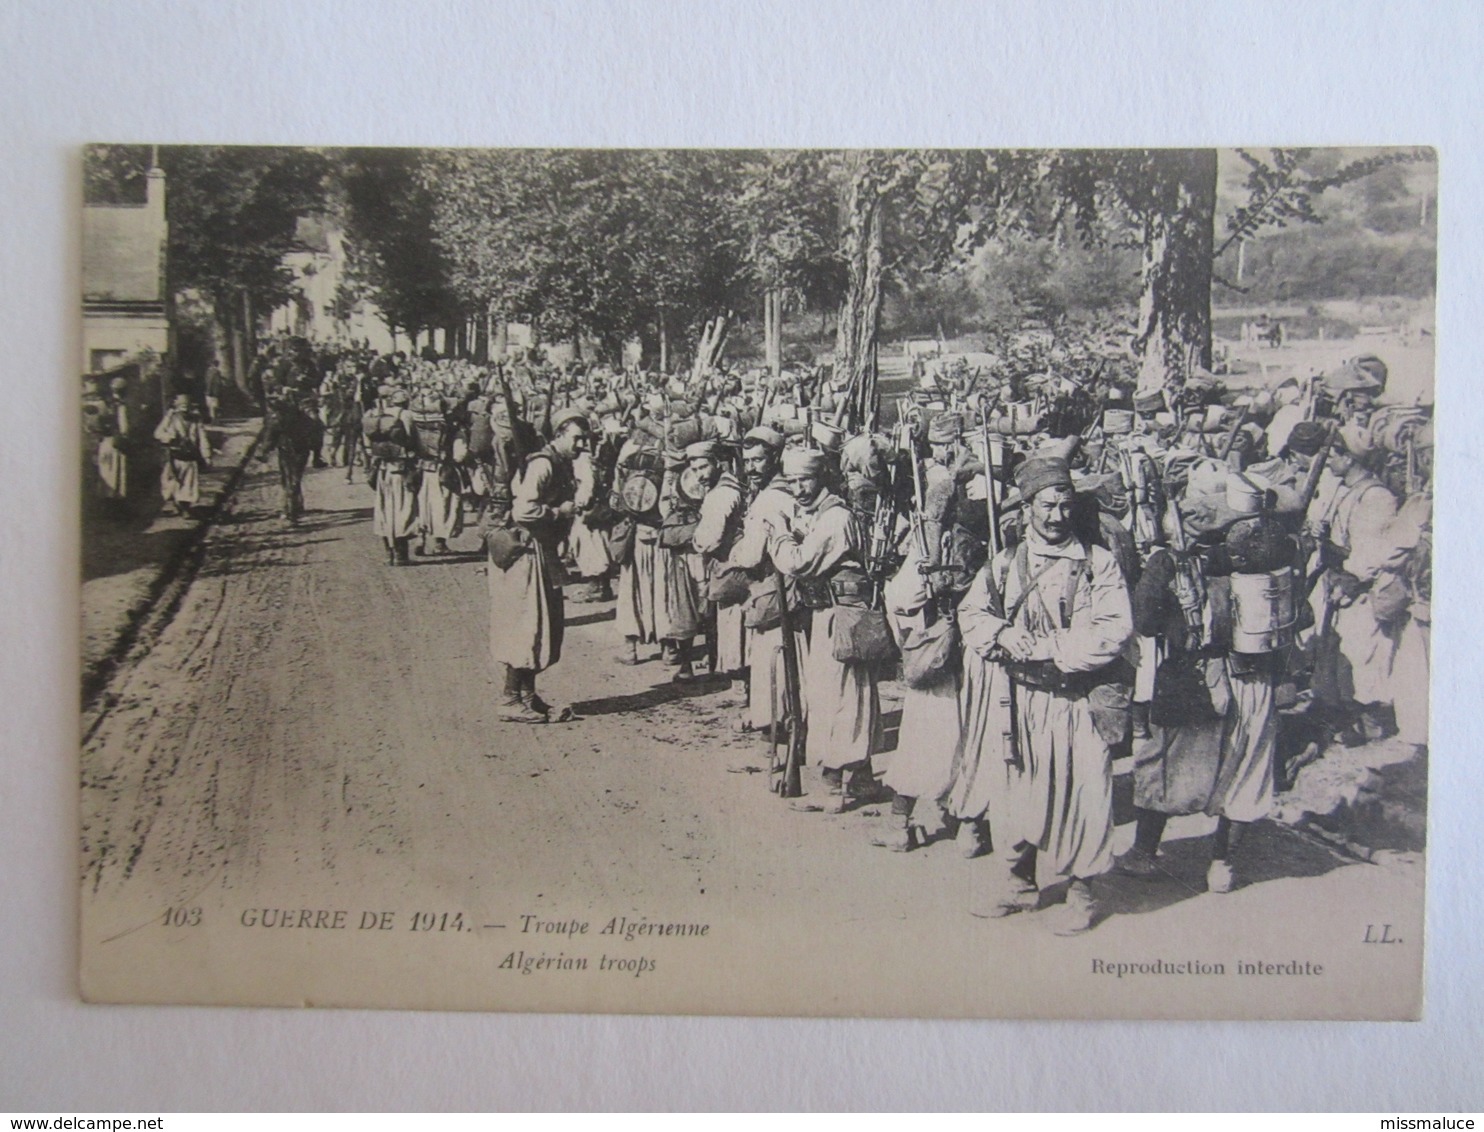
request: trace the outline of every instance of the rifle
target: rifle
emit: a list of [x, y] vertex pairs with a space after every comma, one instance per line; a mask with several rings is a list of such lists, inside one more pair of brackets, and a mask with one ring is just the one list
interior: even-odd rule
[[[800, 664], [795, 634], [793, 614], [789, 607], [788, 594], [784, 576], [775, 566], [773, 570], [774, 580], [778, 590], [780, 605], [781, 650], [784, 670], [784, 716], [788, 722], [787, 749], [781, 775], [773, 787], [782, 798], [796, 798], [802, 794], [801, 769], [804, 757], [805, 737], [805, 726], [801, 710]], [[776, 750], [777, 738], [775, 721], [774, 734], [769, 738]]]
[[1167, 498], [1167, 504], [1171, 519], [1171, 546], [1177, 553], [1176, 593], [1188, 634], [1196, 648], [1205, 643], [1204, 610], [1206, 595], [1205, 581], [1198, 564], [1190, 551], [1178, 503], [1172, 498]]
[[1218, 460], [1226, 461], [1234, 444], [1236, 436], [1246, 421], [1248, 413], [1247, 407], [1243, 407], [1238, 414], [1223, 440], [1216, 454]]
[[[989, 433], [987, 410], [981, 409], [981, 429], [978, 435], [978, 445], [985, 478], [987, 519], [989, 523], [988, 542], [988, 554], [984, 568], [987, 572], [994, 570], [995, 560], [1004, 549], [1000, 525], [1000, 501], [998, 497], [992, 446]], [[1018, 726], [1019, 715], [1017, 686], [1008, 669], [1002, 669], [1004, 692], [998, 706], [1004, 710], [1002, 735], [1005, 764], [1019, 770], [1025, 768], [1019, 741]], [[1003, 616], [1003, 608], [998, 612]]]
[[[914, 535], [920, 555], [925, 564], [929, 562], [929, 548], [927, 544], [923, 515], [925, 500], [919, 457], [914, 443], [902, 443], [908, 439], [908, 426], [899, 423], [898, 447], [907, 449], [912, 464], [914, 497], [913, 522]], [[893, 468], [893, 481], [895, 474], [895, 462]]]
[[1004, 548], [1000, 526], [1000, 502], [998, 498], [992, 445], [989, 432], [987, 408], [981, 408], [981, 428], [977, 438], [977, 445], [985, 477], [987, 518], [989, 523], [988, 540], [989, 557], [990, 561]]
[[542, 434], [546, 439], [551, 439], [551, 422], [553, 405], [558, 376], [554, 366], [550, 371], [541, 429]]
[[1319, 480], [1326, 465], [1333, 433], [1327, 426], [1321, 448], [1312, 460], [1301, 490], [1299, 500], [1299, 512], [1301, 516], [1306, 514], [1316, 492]]

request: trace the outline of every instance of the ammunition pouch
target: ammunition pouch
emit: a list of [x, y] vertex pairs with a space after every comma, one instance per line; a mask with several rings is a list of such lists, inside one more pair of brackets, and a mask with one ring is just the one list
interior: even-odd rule
[[870, 608], [873, 596], [871, 582], [863, 575], [852, 573], [840, 573], [829, 579], [828, 586], [832, 604], [843, 607]]
[[834, 611], [834, 626], [831, 640], [833, 659], [843, 663], [877, 664], [896, 659], [897, 649], [884, 612], [861, 605], [837, 605]]
[[384, 463], [397, 464], [409, 458], [409, 454], [403, 446], [391, 441], [373, 439], [370, 444], [370, 452], [373, 458]]
[[794, 578], [800, 607], [812, 610], [821, 610], [829, 608], [834, 602], [829, 580], [817, 578]]
[[507, 570], [521, 557], [534, 549], [529, 533], [520, 528], [511, 526], [493, 528], [485, 536], [486, 546], [492, 563], [501, 570]]

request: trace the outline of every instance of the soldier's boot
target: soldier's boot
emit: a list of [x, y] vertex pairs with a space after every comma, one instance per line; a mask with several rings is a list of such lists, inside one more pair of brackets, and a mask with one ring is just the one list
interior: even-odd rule
[[1156, 878], [1161, 874], [1156, 862], [1158, 849], [1167, 823], [1167, 815], [1155, 811], [1135, 807], [1136, 830], [1134, 843], [1129, 852], [1116, 859], [1114, 870], [1124, 875], [1146, 879]]
[[396, 563], [399, 566], [406, 566], [410, 565], [410, 557], [409, 553], [410, 537], [404, 537], [394, 539]]
[[388, 566], [393, 566], [397, 565], [397, 558], [394, 541], [389, 539], [385, 540], [386, 558], [386, 562]]
[[449, 553], [449, 548], [446, 539], [442, 538], [435, 538], [434, 543], [435, 553], [441, 555]]
[[527, 669], [519, 669], [506, 665], [504, 669], [504, 691], [498, 714], [499, 721], [534, 724], [547, 722], [547, 715], [531, 705], [530, 697], [534, 695], [534, 672]]
[[990, 871], [987, 893], [977, 899], [970, 909], [971, 914], [979, 918], [998, 919], [1023, 912], [1034, 911], [1039, 905], [1040, 893], [1033, 880], [1027, 879], [1024, 859], [1012, 856], [1001, 860], [998, 855], [987, 864]]
[[574, 717], [573, 711], [568, 705], [550, 705], [535, 691], [535, 670], [522, 669], [524, 685], [523, 700], [529, 708], [543, 717], [544, 722], [570, 722]]
[[844, 771], [840, 768], [824, 767], [821, 773], [822, 780], [830, 796], [837, 796], [843, 794], [844, 784]]
[[846, 813], [860, 803], [871, 800], [875, 794], [875, 784], [868, 762], [860, 766], [843, 768], [839, 771], [840, 783], [838, 791], [831, 787], [831, 804], [828, 808], [829, 812], [837, 814]]
[[960, 821], [955, 840], [961, 856], [965, 859], [974, 859], [985, 855], [990, 852], [990, 840], [987, 823], [978, 819]]
[[427, 534], [424, 532], [420, 537], [418, 545], [415, 551], [418, 556], [425, 556], [427, 553]]
[[637, 655], [637, 639], [632, 637], [626, 637], [624, 647], [616, 659], [617, 663], [629, 666], [636, 666], [639, 662]]
[[694, 678], [694, 673], [691, 656], [692, 646], [692, 640], [687, 640], [676, 641], [674, 682], [680, 682], [688, 681]]
[[912, 822], [914, 798], [898, 795], [892, 801], [890, 815], [885, 828], [872, 837], [872, 845], [887, 848], [895, 852], [908, 852], [926, 843], [926, 837], [921, 828]]
[[1068, 883], [1065, 901], [1046, 912], [1047, 925], [1054, 934], [1062, 936], [1078, 935], [1091, 929], [1095, 924], [1099, 909], [1088, 880], [1074, 877]]
[[1151, 736], [1149, 725], [1149, 702], [1135, 702], [1131, 704], [1132, 734], [1135, 741], [1148, 740]]

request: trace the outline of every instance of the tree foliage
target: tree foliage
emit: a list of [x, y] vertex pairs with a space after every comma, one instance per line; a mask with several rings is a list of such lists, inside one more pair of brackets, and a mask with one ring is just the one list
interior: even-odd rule
[[416, 333], [426, 328], [446, 325], [461, 317], [461, 307], [450, 278], [450, 266], [436, 238], [436, 197], [423, 177], [424, 153], [414, 149], [359, 149], [347, 151], [337, 164], [336, 177], [342, 199], [348, 250], [350, 284], [360, 297], [372, 298], [389, 324]]
[[1385, 169], [1421, 161], [1435, 161], [1435, 152], [1422, 148], [1382, 150], [1342, 163], [1321, 172], [1306, 168], [1315, 151], [1307, 148], [1274, 148], [1265, 159], [1253, 150], [1239, 149], [1235, 151], [1248, 168], [1246, 182], [1247, 200], [1225, 219], [1226, 238], [1214, 251], [1215, 259], [1240, 242], [1269, 227], [1285, 228], [1291, 224], [1319, 224], [1323, 219], [1315, 210], [1315, 198], [1326, 191], [1366, 179]]

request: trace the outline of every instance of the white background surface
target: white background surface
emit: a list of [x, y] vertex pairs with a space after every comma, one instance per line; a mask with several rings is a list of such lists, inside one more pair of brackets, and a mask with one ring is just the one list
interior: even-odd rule
[[[1475, 3], [680, 3], [100, 3], [0, 2], [0, 371], [4, 424], [0, 455], [0, 689], [0, 1110], [83, 1111], [460, 1108], [1233, 1108], [1410, 1111], [1484, 1106], [1481, 882], [1480, 611], [1481, 238], [1481, 12]], [[80, 145], [87, 141], [486, 145], [826, 145], [1433, 144], [1442, 151], [1438, 382], [1440, 430], [1427, 1010], [1422, 1024], [1040, 1024], [457, 1015], [83, 1006], [76, 987], [77, 577], [75, 352], [78, 333]]]

